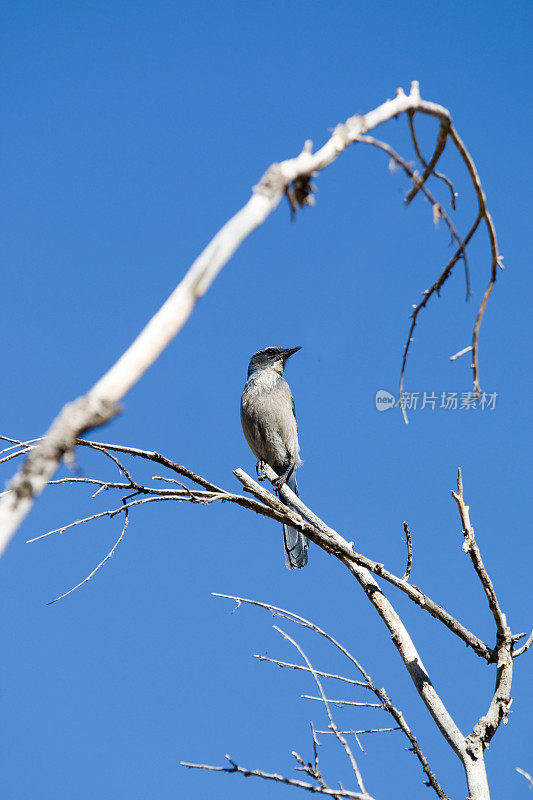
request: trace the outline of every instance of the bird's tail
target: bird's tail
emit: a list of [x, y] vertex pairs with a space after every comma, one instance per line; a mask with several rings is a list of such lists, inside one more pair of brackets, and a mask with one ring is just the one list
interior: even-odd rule
[[[302, 568], [308, 563], [308, 540], [304, 535], [295, 529], [284, 524], [283, 526], [284, 534], [285, 560], [287, 569]], [[287, 484], [298, 497], [298, 488], [295, 475], [295, 469], [287, 479]]]

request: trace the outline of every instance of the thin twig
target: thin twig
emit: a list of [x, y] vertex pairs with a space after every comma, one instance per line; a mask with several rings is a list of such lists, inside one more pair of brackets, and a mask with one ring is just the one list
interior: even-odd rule
[[[285, 662], [258, 654], [254, 654], [254, 657], [262, 661], [273, 663], [281, 667], [288, 667], [297, 670], [310, 671], [308, 667], [302, 665]], [[331, 678], [368, 689], [369, 687], [368, 683], [354, 680], [350, 678], [314, 669], [315, 673], [323, 677]]]
[[[354, 734], [357, 735], [377, 733], [390, 732], [401, 730], [399, 726], [394, 727], [376, 728], [369, 729], [355, 730], [352, 729], [340, 731], [342, 733], [346, 735]], [[319, 734], [331, 734], [334, 733], [330, 730], [317, 730], [316, 733]]]
[[125, 508], [125, 519], [121, 534], [111, 549], [102, 561], [98, 564], [96, 568], [79, 583], [63, 594], [48, 602], [47, 605], [50, 605], [64, 598], [89, 581], [112, 556], [119, 545], [125, 536], [129, 523], [128, 508]]
[[[420, 150], [414, 125], [413, 115], [408, 113], [408, 121], [415, 151], [423, 167], [427, 169], [427, 164]], [[452, 181], [444, 174], [434, 169], [432, 173], [435, 177], [445, 182], [449, 189], [450, 193], [450, 202], [453, 209], [456, 210], [456, 200], [457, 194], [455, 191]]]
[[533, 790], [533, 776], [531, 775], [527, 772], [520, 768], [516, 767], [516, 771], [520, 774], [528, 781], [530, 790]]
[[319, 767], [319, 762], [318, 749], [319, 743], [316, 736], [316, 731], [314, 727], [313, 722], [310, 722], [310, 724], [312, 735], [313, 744], [314, 764], [314, 770], [316, 774], [320, 774]]
[[479, 377], [479, 332], [482, 320], [486, 309], [487, 303], [496, 281], [498, 267], [503, 268], [502, 259], [499, 253], [495, 227], [490, 213], [487, 208], [485, 194], [474, 161], [452, 124], [449, 131], [450, 136], [467, 167], [473, 187], [478, 199], [479, 216], [483, 219], [489, 236], [491, 251], [491, 270], [490, 279], [479, 308], [474, 328], [472, 341], [473, 357], [472, 363], [474, 390], [478, 396], [481, 392]]
[[301, 697], [305, 699], [315, 700], [340, 707], [346, 706], [361, 707], [367, 707], [380, 709], [384, 710], [384, 706], [380, 704], [363, 702], [359, 702], [341, 699], [327, 699], [322, 697], [312, 696], [306, 694], [302, 694]]
[[415, 184], [406, 197], [405, 202], [408, 206], [433, 172], [436, 165], [445, 148], [448, 134], [450, 130], [451, 124], [451, 120], [442, 120], [439, 129], [435, 150], [429, 162], [426, 166], [423, 175]]
[[412, 542], [410, 530], [408, 524], [404, 520], [403, 526], [406, 537], [407, 555], [407, 563], [405, 572], [403, 576], [402, 580], [408, 581], [410, 574], [412, 566], [413, 553], [412, 548]]
[[[137, 493], [147, 495], [143, 499], [136, 500], [132, 505], [157, 499], [184, 501], [193, 497], [204, 504], [217, 501], [227, 501], [275, 520], [295, 526], [310, 537], [328, 552], [336, 553], [348, 566], [347, 560], [354, 562], [383, 578], [406, 594], [421, 608], [440, 621], [488, 662], [492, 659], [492, 652], [482, 640], [469, 631], [457, 620], [428, 596], [419, 588], [396, 576], [385, 568], [382, 564], [354, 551], [347, 541], [317, 517], [284, 485], [281, 490], [281, 501], [254, 481], [242, 470], [236, 470], [235, 474], [244, 486], [255, 497], [249, 497], [227, 492], [189, 469], [158, 453], [123, 445], [79, 440], [80, 445], [99, 451], [119, 452], [160, 464], [206, 488], [202, 490], [176, 489], [166, 490], [143, 486], [133, 481]], [[52, 534], [61, 532], [97, 518], [121, 513], [122, 507], [94, 514], [29, 540], [34, 541]], [[70, 481], [94, 483], [102, 489], [113, 484], [90, 478], [59, 478], [57, 483]], [[116, 482], [118, 488], [125, 489], [129, 485]], [[287, 506], [284, 502], [296, 508], [299, 514]], [[316, 538], [325, 532], [326, 538]], [[269, 472], [270, 479], [275, 475]]]
[[86, 518], [80, 519], [56, 529], [50, 531], [28, 540], [26, 543], [32, 543], [56, 533], [63, 533], [67, 530], [76, 526], [93, 520], [98, 518], [107, 517], [111, 518], [121, 513], [125, 512], [131, 507], [156, 501], [173, 500], [180, 499], [173, 495], [166, 495], [168, 496], [149, 497], [131, 501], [111, 510], [100, 512]]
[[[465, 244], [461, 239], [451, 219], [442, 206], [435, 198], [426, 186], [424, 185], [420, 187], [432, 206], [434, 217], [438, 222], [439, 217], [444, 220], [451, 234], [453, 240], [458, 244], [460, 252], [459, 255], [462, 259], [464, 263], [466, 286], [466, 295], [467, 300], [471, 294], [468, 260]], [[418, 179], [414, 171], [406, 160], [404, 159], [386, 143], [374, 138], [370, 136], [360, 136], [359, 141], [363, 143], [367, 143], [376, 147], [387, 153], [395, 162], [399, 164], [415, 184]], [[456, 262], [455, 261], [442, 283], [447, 279]], [[412, 341], [412, 330], [415, 330], [413, 325], [410, 334]], [[400, 387], [400, 396], [402, 388], [403, 383]], [[440, 290], [440, 286], [436, 293], [438, 294]], [[406, 416], [404, 412], [404, 418], [406, 421]]]
[[[55, 471], [63, 457], [70, 452], [80, 435], [109, 421], [120, 411], [120, 402], [183, 327], [199, 300], [207, 291], [221, 270], [244, 240], [265, 221], [292, 187], [300, 205], [305, 203], [311, 190], [310, 177], [335, 161], [359, 136], [404, 113], [421, 113], [435, 118], [441, 123], [435, 152], [426, 169], [428, 175], [434, 169], [449, 133], [467, 165], [479, 197], [484, 198], [476, 171], [468, 153], [451, 125], [451, 113], [442, 106], [421, 99], [418, 81], [413, 81], [408, 96], [399, 88], [395, 98], [387, 101], [363, 116], [357, 114], [338, 126], [325, 144], [313, 153], [308, 141], [299, 156], [272, 165], [263, 176], [246, 205], [223, 226], [196, 260], [171, 295], [118, 360], [85, 395], [65, 405], [49, 428], [45, 439], [32, 451], [10, 483], [11, 491], [0, 498], [0, 555]], [[495, 275], [482, 303], [474, 331], [474, 386], [478, 390], [477, 346], [479, 327]], [[484, 205], [482, 215], [486, 222], [494, 245], [495, 235], [488, 212]], [[411, 200], [427, 177], [425, 173], [407, 198]]]
[[322, 636], [341, 652], [353, 665], [364, 678], [370, 689], [383, 704], [385, 710], [391, 715], [411, 744], [411, 751], [417, 756], [428, 779], [429, 784], [441, 800], [450, 800], [438, 782], [420, 746], [416, 737], [411, 730], [400, 710], [392, 704], [384, 688], [378, 688], [374, 683], [370, 675], [353, 655], [339, 642], [327, 632], [311, 621], [301, 616], [282, 608], [266, 603], [247, 598], [213, 592], [213, 596], [233, 600], [236, 604], [235, 611], [243, 603], [261, 608], [276, 616], [289, 620]]
[[183, 767], [201, 769], [218, 772], [233, 773], [238, 773], [247, 777], [252, 776], [281, 783], [303, 789], [307, 790], [313, 793], [336, 797], [350, 798], [352, 800], [374, 800], [371, 796], [365, 793], [334, 789], [325, 789], [320, 786], [299, 780], [295, 779], [290, 779], [275, 773], [268, 773], [261, 770], [253, 770], [247, 769], [238, 765], [227, 755], [226, 756], [232, 767], [213, 766], [204, 764], [199, 764], [181, 761], [180, 763]]
[[[366, 143], [375, 147], [383, 151], [404, 170], [411, 180], [416, 183], [419, 179], [409, 163], [401, 156], [387, 143], [367, 135], [361, 135], [357, 141], [361, 143]], [[430, 203], [434, 214], [436, 209], [438, 218], [442, 218], [445, 222], [455, 242], [461, 247], [463, 243], [451, 219], [444, 209], [427, 187], [423, 184], [420, 188]], [[465, 265], [467, 285], [467, 297], [470, 293], [469, 289], [470, 288], [466, 250], [463, 245], [462, 256], [465, 261]]]
[[326, 697], [319, 677], [306, 654], [301, 647], [291, 636], [275, 625], [274, 628], [276, 630], [297, 649], [312, 674], [318, 688], [328, 716], [331, 730], [335, 733], [336, 737], [342, 745], [350, 762], [353, 771], [360, 789], [364, 796], [367, 794], [361, 773], [352, 751], [346, 739], [339, 731], [334, 721], [328, 701]]
[[[291, 753], [301, 767], [295, 768], [304, 772], [317, 781], [320, 787], [324, 789], [329, 789], [329, 788], [318, 768], [317, 758], [315, 756], [315, 765], [314, 767], [309, 763], [304, 762], [303, 758], [295, 751]], [[339, 797], [339, 794], [334, 796]]]
[[[407, 358], [420, 311], [426, 306], [429, 300], [435, 293], [439, 294], [440, 290], [450, 275], [456, 263], [463, 255], [465, 249], [477, 230], [482, 219], [482, 214], [480, 213], [471, 228], [462, 242], [462, 244], [456, 251], [432, 286], [423, 292], [423, 300], [416, 304], [411, 315], [411, 322], [406, 343], [404, 347], [399, 386], [399, 403], [402, 397], [405, 371]], [[407, 416], [402, 405], [401, 407], [403, 416], [406, 423], [408, 422]]]
[[455, 361], [456, 360], [460, 357], [468, 352], [472, 351], [472, 345], [470, 345], [465, 347], [458, 352], [451, 356], [450, 356], [449, 360], [451, 361]]
[[523, 654], [530, 648], [533, 643], [533, 629], [527, 639], [525, 643], [518, 649], [513, 652], [513, 657], [515, 658]]
[[27, 447], [17, 452], [11, 453], [0, 460], [0, 465], [14, 459], [22, 455], [29, 453], [33, 448]]

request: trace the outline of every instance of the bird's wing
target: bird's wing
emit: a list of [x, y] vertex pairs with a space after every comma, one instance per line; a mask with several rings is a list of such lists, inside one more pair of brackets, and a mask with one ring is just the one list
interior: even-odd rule
[[293, 413], [296, 423], [296, 425], [297, 429], [298, 429], [295, 405], [294, 399], [291, 394], [291, 398], [292, 408]]

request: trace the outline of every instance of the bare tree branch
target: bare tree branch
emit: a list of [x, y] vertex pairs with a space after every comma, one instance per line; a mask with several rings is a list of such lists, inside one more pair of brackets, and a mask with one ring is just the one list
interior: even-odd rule
[[82, 581], [63, 594], [46, 604], [50, 605], [64, 598], [89, 581], [99, 570], [113, 555], [118, 546], [123, 539], [126, 533], [129, 521], [127, 505], [125, 508], [125, 519], [121, 534], [111, 549], [102, 561], [94, 568], [90, 574], [85, 577]]
[[[463, 249], [461, 255], [465, 263], [465, 267], [467, 279], [467, 293], [470, 294], [469, 289], [468, 269], [467, 254], [462, 241], [451, 219], [442, 206], [435, 198], [426, 186], [422, 184], [421, 188], [424, 194], [431, 204], [433, 210], [437, 209], [437, 218], [442, 218], [445, 222], [449, 230], [453, 240]], [[362, 135], [358, 138], [358, 142], [369, 144], [387, 153], [391, 159], [401, 167], [415, 184], [420, 180], [408, 162], [403, 158], [388, 144], [368, 135]]]
[[[279, 493], [281, 499], [288, 505], [297, 510], [298, 514], [293, 512], [290, 524], [304, 533], [315, 543], [323, 549], [336, 556], [350, 569], [352, 565], [361, 566], [386, 580], [409, 596], [418, 606], [440, 621], [474, 650], [479, 655], [489, 661], [493, 659], [493, 653], [481, 639], [473, 634], [440, 606], [435, 603], [417, 587], [389, 572], [383, 565], [355, 552], [352, 543], [347, 542], [344, 538], [321, 520], [284, 484]], [[274, 510], [285, 507], [281, 501], [261, 486], [242, 470], [238, 469], [234, 473], [246, 490]], [[271, 482], [276, 480], [276, 474], [265, 464], [265, 473]], [[306, 525], [305, 519], [311, 524]]]
[[412, 542], [410, 530], [408, 524], [404, 521], [403, 525], [406, 537], [407, 555], [407, 561], [406, 568], [402, 581], [408, 581], [410, 574], [412, 566], [413, 553], [412, 548]]
[[306, 203], [312, 190], [310, 179], [313, 174], [325, 168], [362, 135], [403, 113], [421, 113], [435, 118], [441, 123], [436, 149], [423, 175], [408, 196], [410, 201], [434, 169], [449, 135], [467, 165], [479, 202], [479, 216], [485, 220], [490, 235], [493, 258], [492, 276], [479, 311], [473, 338], [474, 388], [479, 391], [478, 366], [478, 340], [479, 328], [496, 275], [496, 266], [499, 262], [495, 233], [475, 167], [465, 147], [453, 128], [449, 111], [440, 105], [421, 100], [418, 82], [414, 81], [408, 96], [399, 88], [394, 99], [387, 101], [363, 116], [356, 115], [336, 127], [330, 139], [314, 154], [308, 141], [299, 156], [272, 165], [254, 189], [253, 194], [244, 207], [223, 226], [192, 265], [178, 286], [125, 352], [85, 395], [65, 405], [50, 427], [43, 441], [28, 453], [28, 458], [9, 484], [10, 491], [0, 498], [0, 556], [37, 497], [41, 493], [63, 457], [70, 452], [81, 434], [112, 419], [120, 410], [120, 402], [181, 329], [193, 311], [199, 298], [205, 294], [220, 271], [243, 241], [268, 217], [291, 187], [293, 199], [301, 206]]
[[[114, 483], [92, 478], [72, 478], [58, 479], [54, 484], [73, 482], [97, 485], [101, 489], [116, 487], [149, 496], [147, 498], [132, 500], [128, 507], [158, 500], [192, 501], [206, 504], [217, 501], [231, 502], [280, 522], [292, 525], [303, 532], [328, 553], [336, 555], [348, 566], [348, 562], [354, 562], [376, 574], [406, 594], [414, 603], [437, 619], [475, 651], [480, 656], [490, 662], [493, 658], [493, 652], [481, 639], [471, 632], [443, 608], [436, 603], [418, 587], [388, 571], [382, 564], [354, 551], [353, 545], [319, 519], [286, 486], [282, 487], [280, 496], [287, 505], [250, 478], [243, 470], [236, 470], [235, 474], [246, 490], [254, 495], [256, 499], [228, 492], [185, 467], [153, 451], [146, 451], [123, 445], [78, 440], [79, 445], [101, 452], [105, 451], [122, 453], [160, 464], [205, 488], [204, 490], [190, 489], [163, 489], [141, 485], [131, 479], [130, 483]], [[107, 516], [112, 517], [125, 511], [122, 505], [116, 508], [94, 514], [35, 537], [28, 541], [33, 542], [55, 533], [61, 533], [78, 525]], [[267, 474], [271, 480], [275, 480], [275, 474], [267, 467]]]
[[[440, 125], [435, 150], [430, 161], [426, 166], [423, 175], [415, 184], [408, 194], [405, 201], [408, 206], [419, 191], [424, 185], [432, 173], [444, 150], [449, 132], [451, 128], [451, 119], [443, 119]], [[408, 117], [412, 116], [410, 113]]]
[[449, 360], [451, 361], [455, 361], [456, 360], [460, 357], [468, 352], [472, 351], [472, 345], [470, 345], [465, 347], [458, 352], [451, 356], [450, 356]]
[[520, 774], [528, 781], [530, 790], [533, 790], [533, 776], [532, 776], [528, 773], [520, 768], [516, 767], [516, 771]]
[[477, 196], [479, 213], [478, 218], [484, 220], [489, 237], [492, 257], [491, 264], [491, 276], [480, 306], [474, 328], [472, 342], [473, 359], [472, 363], [474, 390], [479, 395], [481, 391], [479, 380], [479, 331], [489, 298], [495, 284], [498, 267], [503, 268], [502, 259], [499, 253], [495, 228], [490, 213], [487, 208], [485, 194], [473, 160], [453, 125], [450, 128], [449, 134], [466, 165], [470, 175], [471, 181]]
[[[513, 637], [501, 610], [493, 587], [482, 561], [462, 494], [462, 484], [459, 478], [457, 493], [453, 493], [460, 511], [465, 539], [465, 548], [470, 555], [475, 569], [486, 593], [495, 620], [497, 632], [497, 642], [490, 660], [496, 660], [496, 686], [488, 711], [478, 722], [469, 736], [465, 738], [458, 728], [435, 689], [410, 637], [397, 613], [369, 572], [354, 559], [351, 546], [303, 505], [285, 484], [279, 492], [281, 498], [312, 522], [313, 526], [328, 537], [328, 551], [333, 552], [352, 572], [390, 631], [392, 639], [423, 701], [442, 734], [463, 764], [471, 797], [477, 800], [489, 800], [489, 789], [482, 754], [501, 722], [505, 722], [509, 714], [512, 673], [512, 659]], [[267, 498], [268, 493], [241, 470], [236, 470], [236, 474], [247, 489], [267, 503], [272, 502]], [[276, 480], [276, 474], [266, 465], [265, 472], [271, 482]], [[320, 538], [310, 532], [308, 537], [322, 546]]]
[[[398, 726], [394, 727], [376, 728], [367, 729], [355, 730], [345, 730], [340, 732], [346, 735], [353, 734], [358, 735], [376, 733], [391, 732], [400, 730], [402, 729]], [[332, 734], [332, 731], [328, 730], [317, 730], [316, 733], [323, 735], [328, 734]]]
[[277, 631], [296, 648], [304, 660], [316, 683], [326, 710], [331, 729], [343, 747], [349, 760], [357, 781], [359, 787], [363, 795], [367, 795], [362, 776], [352, 751], [343, 735], [339, 732], [332, 715], [329, 702], [326, 698], [319, 676], [314, 670], [308, 657], [299, 644], [285, 632], [277, 626], [273, 627]]
[[325, 638], [345, 656], [364, 678], [367, 686], [383, 704], [383, 709], [388, 712], [408, 739], [411, 745], [410, 750], [417, 756], [428, 779], [428, 785], [432, 787], [441, 800], [451, 800], [439, 784], [415, 736], [406, 721], [401, 711], [392, 704], [384, 688], [378, 688], [374, 683], [370, 675], [361, 664], [344, 646], [328, 633], [314, 623], [301, 616], [282, 608], [266, 603], [247, 598], [213, 592], [214, 596], [232, 600], [237, 603], [235, 611], [243, 603], [261, 608], [276, 616], [290, 621], [312, 631]]
[[[414, 306], [414, 310], [411, 316], [411, 323], [407, 340], [404, 350], [399, 386], [399, 401], [404, 421], [409, 422], [404, 407], [400, 402], [402, 397], [404, 376], [408, 356], [419, 314], [434, 293], [439, 294], [442, 287], [451, 274], [456, 263], [461, 258], [464, 262], [467, 291], [467, 300], [471, 293], [466, 246], [478, 227], [480, 219], [478, 219], [465, 240], [461, 240], [450, 218], [442, 206], [434, 197], [425, 185], [421, 184], [420, 187], [432, 206], [435, 219], [443, 218], [449, 229], [453, 240], [458, 244], [458, 249], [453, 257], [448, 263], [431, 289], [423, 292], [424, 298], [419, 304]], [[400, 165], [416, 186], [420, 180], [406, 160], [404, 159], [386, 143], [378, 140], [373, 137], [361, 135], [357, 141], [372, 145], [386, 152], [394, 162]], [[466, 352], [468, 348], [464, 348], [462, 353]]]
[[[483, 216], [479, 214], [471, 228], [462, 242], [461, 246], [457, 249], [452, 257], [431, 288], [422, 292], [423, 296], [423, 300], [416, 304], [411, 315], [411, 323], [406, 343], [404, 349], [400, 376], [399, 389], [400, 401], [402, 396], [407, 358], [420, 311], [426, 306], [429, 300], [435, 293], [438, 295], [443, 285], [450, 275], [454, 267], [477, 230]], [[480, 323], [486, 304], [486, 300], [482, 301], [483, 311], [480, 318], [478, 313], [478, 318]], [[407, 417], [402, 406], [402, 412], [405, 420], [407, 423]], [[477, 378], [477, 367], [475, 373], [475, 378]]]
[[[325, 677], [334, 679], [358, 686], [371, 689], [367, 682], [357, 681], [347, 677], [314, 669], [315, 674]], [[273, 663], [281, 667], [286, 667], [298, 670], [310, 672], [311, 670], [307, 667], [302, 665], [285, 662], [258, 654], [254, 654], [254, 657], [262, 661]]]
[[[220, 500], [226, 500], [290, 525], [301, 531], [327, 552], [336, 556], [354, 575], [390, 631], [392, 639], [422, 699], [441, 732], [463, 763], [471, 797], [477, 800], [488, 800], [488, 789], [482, 751], [487, 747], [500, 724], [507, 722], [511, 703], [512, 657], [526, 651], [533, 641], [532, 633], [524, 645], [513, 653], [514, 646], [525, 634], [512, 634], [481, 556], [464, 498], [460, 471], [456, 491], [452, 493], [460, 514], [464, 540], [463, 549], [469, 556], [486, 595], [496, 626], [496, 645], [492, 650], [406, 579], [395, 576], [378, 563], [353, 551], [353, 542], [348, 542], [319, 518], [284, 484], [279, 490], [279, 499], [240, 469], [235, 474], [252, 499], [229, 493], [188, 469], [156, 453], [123, 446], [83, 441], [83, 445], [103, 453], [120, 470], [126, 481], [109, 482], [95, 478], [57, 479], [54, 483], [85, 482], [99, 492], [112, 487], [125, 493], [120, 507], [92, 515], [35, 538], [66, 530], [96, 518], [125, 513], [125, 525], [112, 550], [84, 580], [56, 599], [60, 599], [88, 581], [113, 554], [126, 532], [128, 509], [136, 505], [167, 499], [205, 504]], [[488, 661], [496, 663], [496, 684], [489, 707], [468, 736], [463, 736], [435, 690], [411, 638], [394, 608], [370, 573], [381, 576], [442, 622]], [[302, 696], [323, 703], [329, 714], [333, 705], [378, 707], [391, 714], [403, 732], [408, 736], [433, 788], [442, 799], [446, 796], [436, 781], [413, 735], [399, 711], [392, 706], [384, 690], [377, 689], [364, 669], [349, 653], [323, 631], [303, 618], [271, 605], [233, 597], [238, 603], [250, 602], [324, 635], [348, 657], [361, 673], [365, 681], [353, 681], [343, 676], [314, 669], [298, 644], [285, 634], [303, 656], [307, 667], [264, 657], [258, 657], [279, 665], [311, 672], [320, 690], [320, 697]], [[116, 452], [140, 457], [163, 465], [203, 488], [190, 488], [179, 480], [166, 478], [173, 486], [164, 489], [138, 484], [127, 466], [116, 456]], [[377, 703], [328, 699], [319, 678], [333, 678], [370, 689], [381, 702]], [[405, 524], [408, 550], [407, 579], [412, 561], [412, 547], [409, 529]], [[264, 472], [272, 483], [278, 476], [265, 464]], [[35, 445], [21, 442], [13, 456]], [[306, 769], [307, 774], [314, 775], [312, 768]], [[158, 481], [166, 476], [154, 476]]]
[[497, 670], [495, 690], [487, 713], [480, 719], [467, 739], [468, 752], [476, 759], [489, 744], [501, 722], [506, 723], [512, 701], [510, 694], [511, 690], [513, 669], [513, 637], [505, 616], [500, 607], [493, 584], [484, 565], [469, 516], [469, 507], [464, 500], [461, 470], [459, 468], [457, 480], [457, 492], [452, 491], [452, 495], [457, 504], [462, 522], [464, 540], [463, 549], [470, 557], [483, 588], [496, 625], [497, 639], [495, 650]]
[[483, 563], [480, 551], [475, 538], [474, 530], [469, 517], [469, 506], [464, 503], [462, 476], [459, 468], [457, 480], [457, 492], [452, 491], [452, 495], [457, 504], [462, 522], [464, 540], [463, 551], [469, 555], [475, 570], [480, 580], [488, 600], [489, 606], [495, 621], [498, 635], [502, 638], [506, 636], [508, 631], [506, 618], [500, 608], [494, 587]]
[[[420, 150], [414, 125], [413, 115], [408, 113], [408, 120], [413, 143], [416, 154], [424, 168], [427, 169], [427, 164]], [[446, 183], [450, 191], [450, 202], [453, 210], [456, 210], [456, 200], [457, 194], [451, 181], [446, 175], [435, 170], [431, 171], [435, 177]]]
[[[293, 756], [300, 765], [297, 769], [303, 771], [315, 780], [324, 789], [329, 789], [318, 768], [318, 756], [316, 746], [316, 738], [313, 727], [311, 722], [311, 726], [313, 734], [315, 765], [313, 766], [309, 763], [305, 763], [302, 757], [295, 751], [291, 752]], [[338, 793], [335, 797], [339, 797]]]
[[227, 755], [225, 756], [230, 763], [232, 767], [211, 766], [211, 765], [191, 763], [182, 761], [180, 763], [183, 767], [208, 770], [217, 772], [238, 773], [247, 777], [252, 776], [274, 781], [306, 790], [318, 794], [334, 797], [351, 798], [351, 800], [374, 800], [371, 796], [365, 793], [343, 790], [326, 788], [295, 779], [290, 779], [275, 773], [268, 773], [261, 770], [253, 770], [247, 769], [238, 765]]
[[383, 710], [384, 706], [380, 703], [380, 704], [364, 702], [360, 702], [342, 699], [331, 699], [303, 694], [300, 696], [304, 699], [314, 700], [337, 706], [338, 707], [346, 706], [375, 708]]
[[529, 649], [533, 643], [533, 630], [532, 630], [523, 646], [513, 652], [513, 657], [517, 657], [521, 655]]

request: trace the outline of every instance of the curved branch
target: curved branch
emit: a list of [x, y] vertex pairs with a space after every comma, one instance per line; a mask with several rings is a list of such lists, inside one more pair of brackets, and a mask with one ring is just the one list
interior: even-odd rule
[[530, 648], [533, 643], [533, 629], [527, 639], [525, 643], [518, 649], [513, 652], [513, 658], [516, 658], [524, 653]]
[[[427, 169], [427, 164], [420, 150], [414, 125], [413, 115], [408, 113], [408, 121], [415, 152], [423, 167]], [[434, 169], [433, 171], [433, 175], [444, 182], [448, 186], [450, 193], [450, 202], [453, 210], [456, 210], [456, 199], [457, 195], [452, 182], [446, 175]]]
[[[423, 292], [423, 300], [416, 305], [411, 315], [411, 322], [406, 343], [404, 349], [400, 376], [399, 389], [400, 400], [402, 396], [405, 371], [408, 353], [413, 339], [414, 330], [416, 326], [419, 313], [427, 304], [432, 295], [435, 293], [439, 294], [440, 290], [450, 275], [457, 261], [461, 258], [465, 248], [473, 237], [482, 219], [482, 215], [478, 214], [477, 218], [460, 246], [455, 253], [430, 289]], [[402, 406], [402, 412], [405, 420], [407, 423], [407, 417]], [[483, 309], [488, 299], [487, 295]]]
[[408, 194], [405, 201], [408, 206], [419, 191], [424, 185], [432, 173], [444, 150], [451, 125], [451, 119], [446, 120], [442, 120], [439, 129], [435, 150], [430, 161], [426, 166], [423, 174], [421, 178], [417, 180], [415, 184]]
[[123, 539], [125, 537], [129, 522], [128, 509], [129, 508], [125, 507], [125, 519], [121, 534], [120, 535], [111, 549], [105, 557], [83, 580], [66, 592], [47, 603], [48, 606], [64, 598], [76, 590], [89, 581], [112, 556]]
[[[434, 216], [437, 220], [442, 217], [450, 231], [452, 237], [461, 249], [461, 257], [464, 259], [467, 288], [467, 298], [471, 295], [467, 255], [465, 247], [451, 219], [445, 210], [429, 190], [426, 185], [421, 185], [420, 188], [428, 200], [432, 205]], [[359, 137], [358, 141], [362, 143], [366, 143], [380, 149], [384, 152], [405, 171], [415, 185], [419, 179], [408, 162], [386, 143], [379, 140], [371, 136], [363, 135]]]
[[[117, 452], [151, 461], [163, 466], [203, 487], [202, 490], [186, 488], [172, 489], [163, 489], [141, 485], [131, 479], [131, 483], [121, 483], [88, 478], [65, 478], [50, 482], [56, 484], [75, 482], [100, 486], [97, 492], [108, 488], [131, 489], [138, 494], [147, 495], [143, 500], [134, 500], [132, 506], [159, 499], [198, 502], [205, 504], [217, 501], [231, 502], [259, 514], [295, 527], [307, 535], [319, 546], [328, 552], [337, 555], [347, 565], [352, 561], [379, 576], [406, 594], [414, 603], [437, 619], [488, 662], [493, 659], [493, 652], [481, 639], [471, 632], [443, 608], [436, 603], [417, 586], [409, 583], [408, 578], [395, 576], [381, 564], [353, 550], [353, 544], [347, 541], [310, 511], [286, 486], [282, 487], [280, 495], [284, 503], [253, 480], [242, 470], [236, 470], [235, 475], [253, 497], [230, 493], [187, 468], [158, 453], [128, 446], [82, 440], [77, 440], [78, 445], [101, 451]], [[83, 518], [33, 538], [31, 542], [104, 516], [112, 517], [123, 512], [123, 505], [119, 507]], [[266, 464], [266, 476], [275, 481], [275, 475]], [[27, 445], [24, 441], [19, 443], [21, 455]]]
[[481, 392], [479, 381], [479, 354], [478, 350], [479, 340], [479, 331], [489, 297], [493, 289], [496, 280], [498, 267], [503, 268], [501, 256], [499, 254], [495, 227], [490, 213], [487, 208], [485, 194], [473, 160], [454, 127], [451, 124], [449, 134], [466, 165], [478, 200], [479, 215], [484, 221], [489, 237], [492, 257], [491, 266], [491, 276], [479, 309], [474, 328], [472, 341], [473, 359], [472, 364], [474, 389], [478, 396]]
[[[394, 99], [387, 101], [363, 116], [355, 115], [336, 128], [328, 141], [314, 154], [307, 142], [299, 156], [272, 165], [254, 189], [253, 194], [244, 207], [225, 224], [195, 261], [172, 294], [119, 359], [84, 396], [66, 405], [48, 430], [45, 440], [30, 454], [23, 467], [10, 482], [11, 491], [0, 498], [0, 555], [52, 476], [61, 460], [70, 451], [81, 434], [110, 420], [120, 409], [119, 403], [182, 328], [192, 313], [198, 300], [205, 294], [220, 271], [243, 241], [271, 214], [292, 184], [299, 182], [299, 201], [304, 202], [310, 176], [330, 164], [361, 135], [400, 114], [418, 112], [438, 118], [443, 132], [451, 126], [451, 114], [444, 107], [421, 99], [418, 82], [414, 81], [408, 96], [399, 88]], [[439, 143], [430, 164], [432, 170], [438, 155]]]

